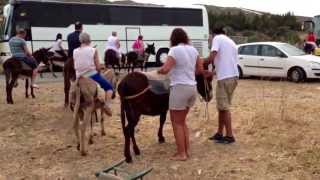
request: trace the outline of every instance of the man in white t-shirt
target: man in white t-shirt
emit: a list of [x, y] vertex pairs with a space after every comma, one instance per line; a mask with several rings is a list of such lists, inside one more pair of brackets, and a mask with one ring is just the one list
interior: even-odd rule
[[117, 36], [117, 32], [112, 32], [112, 35], [108, 37], [108, 39], [106, 44], [106, 48], [105, 52], [106, 51], [110, 49], [115, 51], [117, 55], [117, 56], [120, 60], [121, 56], [120, 49], [120, 42]]
[[[217, 77], [216, 96], [217, 107], [219, 114], [219, 125], [218, 130], [216, 134], [209, 138], [211, 140], [215, 140], [219, 143], [227, 143], [227, 144], [235, 142], [235, 139], [232, 132], [231, 117], [230, 108], [232, 100], [233, 93], [237, 86], [239, 74], [237, 66], [238, 64], [238, 52], [237, 47], [233, 40], [226, 36], [224, 30], [221, 28], [213, 30], [213, 36], [211, 52], [207, 62], [214, 63], [216, 73]], [[223, 137], [223, 133], [224, 127], [226, 130], [226, 135]]]

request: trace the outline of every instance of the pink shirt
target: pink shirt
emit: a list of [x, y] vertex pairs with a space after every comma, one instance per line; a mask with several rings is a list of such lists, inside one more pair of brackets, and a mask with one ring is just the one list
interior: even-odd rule
[[142, 40], [136, 40], [133, 45], [132, 47], [134, 51], [135, 51], [139, 54], [143, 54], [144, 52], [144, 45]]

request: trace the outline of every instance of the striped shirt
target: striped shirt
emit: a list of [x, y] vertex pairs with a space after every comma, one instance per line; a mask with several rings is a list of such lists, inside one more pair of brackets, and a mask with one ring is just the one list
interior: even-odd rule
[[24, 50], [24, 46], [26, 46], [26, 41], [24, 39], [17, 37], [12, 37], [9, 41], [9, 45], [11, 53], [12, 53], [12, 56], [17, 57], [27, 57], [27, 56]]

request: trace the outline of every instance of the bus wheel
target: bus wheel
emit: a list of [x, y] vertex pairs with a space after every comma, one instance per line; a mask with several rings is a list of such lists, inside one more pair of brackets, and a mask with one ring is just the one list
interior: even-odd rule
[[168, 56], [169, 48], [162, 48], [158, 50], [156, 56], [156, 62], [158, 66], [160, 66], [165, 63], [167, 56]]

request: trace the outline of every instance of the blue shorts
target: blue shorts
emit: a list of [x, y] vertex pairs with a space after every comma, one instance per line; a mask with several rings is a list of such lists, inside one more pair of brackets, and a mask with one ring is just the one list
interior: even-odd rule
[[31, 57], [14, 57], [17, 59], [21, 61], [22, 61], [33, 69], [36, 69], [37, 67], [38, 66], [36, 60]]
[[111, 84], [103, 77], [98, 73], [95, 74], [89, 77], [93, 80], [97, 82], [100, 86], [102, 88], [106, 91], [112, 90], [113, 92], [113, 88]]

